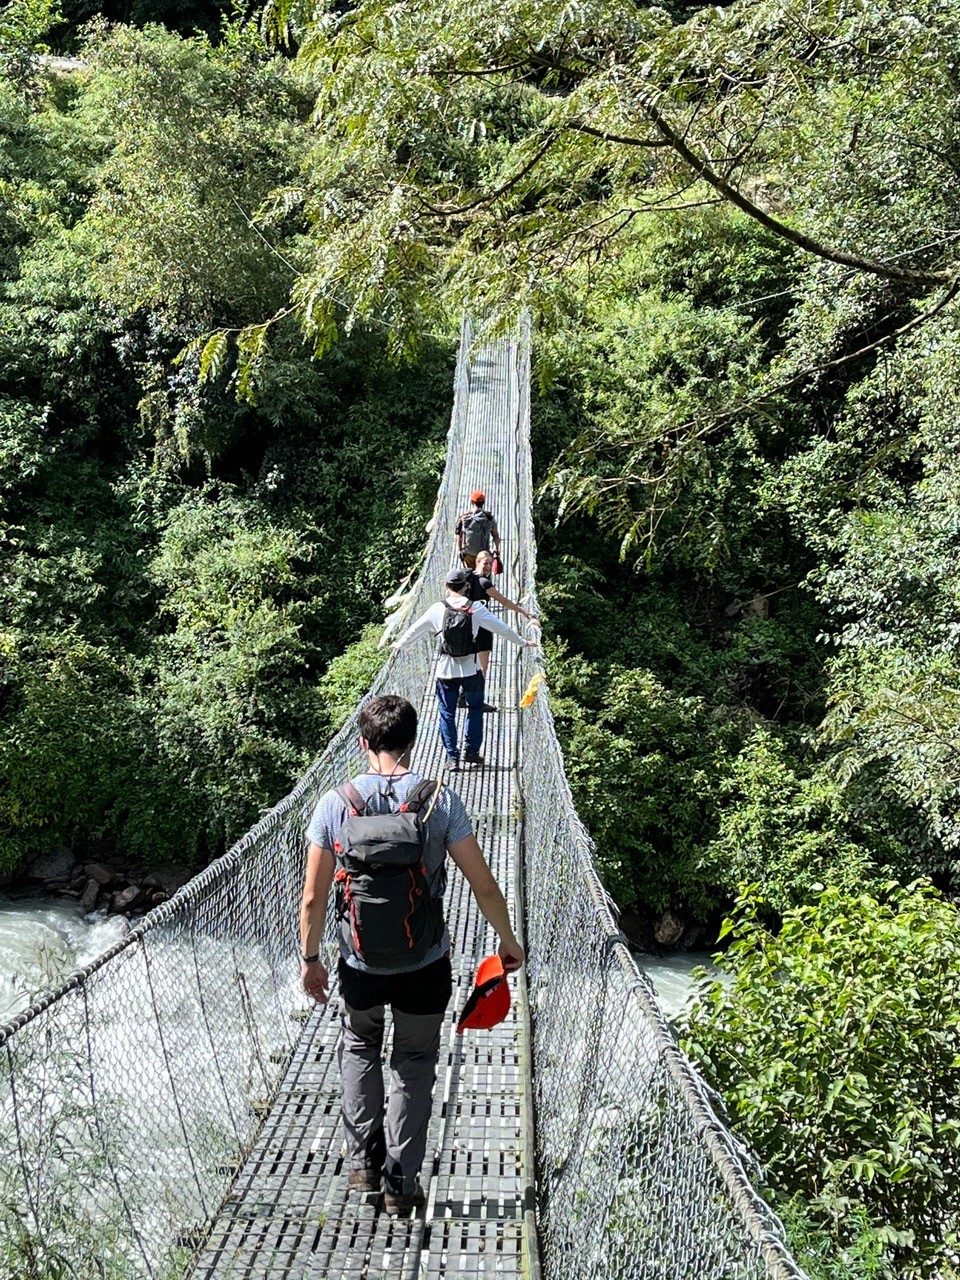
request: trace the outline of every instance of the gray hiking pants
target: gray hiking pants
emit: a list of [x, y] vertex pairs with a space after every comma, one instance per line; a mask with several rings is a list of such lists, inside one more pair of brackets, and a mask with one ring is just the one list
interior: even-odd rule
[[424, 1158], [444, 1013], [415, 1015], [393, 1008], [393, 1045], [390, 1060], [391, 1086], [384, 1110], [384, 1079], [381, 1056], [384, 1035], [385, 1005], [360, 1010], [353, 1009], [341, 1000], [342, 1039], [338, 1050], [342, 1082], [342, 1111], [350, 1169], [383, 1168], [386, 1187], [395, 1195], [412, 1193]]

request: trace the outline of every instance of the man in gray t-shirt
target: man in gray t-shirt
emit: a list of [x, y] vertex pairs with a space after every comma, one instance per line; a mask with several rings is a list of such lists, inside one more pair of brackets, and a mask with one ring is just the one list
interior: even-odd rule
[[[347, 1188], [363, 1192], [377, 1192], [383, 1179], [385, 1206], [390, 1214], [407, 1214], [425, 1202], [418, 1177], [424, 1156], [443, 1018], [451, 993], [450, 938], [445, 926], [438, 941], [413, 965], [368, 966], [342, 933], [338, 969], [341, 999], [341, 1049], [342, 1111], [350, 1169]], [[465, 876], [482, 913], [500, 937], [499, 953], [508, 972], [519, 969], [525, 956], [514, 934], [505, 900], [485, 861], [460, 797], [443, 786], [426, 815], [425, 871], [430, 894], [440, 899], [445, 886], [447, 854]], [[418, 722], [415, 709], [407, 700], [389, 695], [371, 699], [359, 713], [360, 743], [368, 755], [369, 770], [351, 781], [370, 813], [395, 813], [424, 780], [408, 768]], [[302, 986], [308, 995], [325, 1003], [329, 976], [319, 957], [330, 889], [342, 861], [335, 853], [349, 808], [337, 790], [322, 796], [307, 827], [309, 844], [300, 920]], [[385, 1112], [381, 1057], [386, 1004], [393, 1008], [394, 1043], [390, 1063], [392, 1082]]]
[[[431, 891], [435, 896], [442, 896], [446, 881], [447, 847], [473, 835], [472, 825], [459, 795], [446, 787], [442, 787], [426, 826], [426, 846], [424, 858]], [[352, 783], [366, 804], [366, 811], [378, 813], [394, 812], [412, 795], [423, 780], [420, 775], [412, 772], [390, 773], [386, 776], [380, 771], [371, 770], [352, 779]], [[323, 795], [315, 809], [307, 830], [308, 841], [325, 849], [334, 849], [338, 835], [349, 812], [346, 802], [336, 790]], [[392, 973], [412, 973], [431, 964], [449, 952], [450, 937], [445, 928], [442, 938], [422, 961], [412, 968], [399, 966], [372, 970], [348, 945], [341, 933], [340, 938], [340, 957], [347, 966], [363, 972]]]

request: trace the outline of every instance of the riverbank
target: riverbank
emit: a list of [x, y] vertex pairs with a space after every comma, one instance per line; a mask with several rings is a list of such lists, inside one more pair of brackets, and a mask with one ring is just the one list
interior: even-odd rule
[[84, 915], [99, 911], [106, 914], [127, 916], [141, 914], [166, 901], [191, 878], [192, 871], [170, 864], [148, 869], [107, 858], [95, 861], [80, 861], [67, 846], [61, 845], [27, 863], [20, 871], [9, 878], [1, 888], [8, 898], [19, 902], [42, 898], [58, 898], [76, 904]]

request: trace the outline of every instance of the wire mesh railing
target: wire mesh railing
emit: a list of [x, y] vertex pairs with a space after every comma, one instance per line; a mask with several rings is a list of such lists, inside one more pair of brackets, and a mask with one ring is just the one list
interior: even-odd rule
[[[0, 1030], [0, 1277], [160, 1278], [176, 1277], [231, 1184], [240, 1156], [250, 1147], [299, 1035], [304, 998], [299, 990], [296, 934], [307, 821], [319, 795], [356, 771], [360, 761], [355, 714], [293, 790], [229, 851], [131, 929], [120, 942]], [[440, 598], [450, 554], [449, 511], [457, 501], [469, 372], [470, 328], [465, 326], [455, 376], [456, 393], [435, 523], [408, 607]], [[386, 688], [418, 702], [433, 660], [428, 645], [388, 657], [370, 694]]]
[[[660, 1280], [795, 1280], [803, 1276], [786, 1245], [781, 1224], [754, 1187], [746, 1167], [755, 1164], [716, 1116], [703, 1080], [680, 1051], [649, 982], [638, 967], [619, 930], [597, 873], [592, 843], [576, 812], [545, 689], [522, 714], [521, 725], [528, 992], [531, 1005], [534, 1101], [537, 1120], [538, 1217], [541, 1251], [547, 1280], [604, 1280], [653, 1276]], [[519, 377], [525, 396], [518, 424], [517, 459], [518, 580], [529, 584], [535, 601], [536, 561], [529, 433], [529, 367]], [[544, 671], [540, 657], [527, 654], [526, 680]], [[530, 348], [523, 342], [520, 357], [526, 366]]]
[[[307, 819], [319, 795], [357, 770], [360, 760], [354, 716], [295, 788], [225, 855], [131, 929], [121, 942], [0, 1030], [0, 1276], [170, 1280], [177, 1277], [231, 1185], [240, 1157], [249, 1150], [299, 1036], [301, 1011], [295, 935]], [[740, 1152], [711, 1110], [703, 1086], [682, 1055], [617, 931], [595, 873], [589, 840], [576, 818], [545, 693], [522, 716], [527, 922], [539, 1175], [538, 1208], [544, 1270], [549, 1280], [571, 1277], [798, 1277], [775, 1218], [751, 1187]], [[529, 447], [529, 342], [507, 344], [520, 400], [514, 439], [504, 452], [502, 425], [486, 453], [468, 438], [467, 397], [482, 393], [483, 364], [470, 358], [472, 331], [465, 324], [458, 358], [447, 461], [423, 566], [402, 610], [407, 615], [441, 597], [451, 557], [451, 528], [465, 485], [464, 458], [488, 458], [490, 469], [507, 476], [513, 544], [507, 547], [509, 581], [532, 592], [535, 568]], [[432, 668], [430, 646], [422, 645], [388, 658], [370, 693], [389, 689], [417, 703]]]

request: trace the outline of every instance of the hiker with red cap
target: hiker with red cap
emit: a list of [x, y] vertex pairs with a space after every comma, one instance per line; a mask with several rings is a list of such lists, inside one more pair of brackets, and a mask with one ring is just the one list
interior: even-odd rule
[[[515, 936], [504, 897], [482, 853], [461, 800], [454, 791], [411, 770], [410, 759], [417, 729], [417, 710], [405, 699], [390, 695], [369, 699], [359, 714], [360, 746], [367, 754], [368, 770], [319, 799], [307, 831], [309, 846], [300, 917], [301, 983], [306, 994], [325, 1004], [329, 977], [320, 955], [331, 886], [335, 886], [340, 958], [338, 964], [342, 1034], [340, 1053], [342, 1115], [349, 1163], [348, 1190], [376, 1194], [383, 1184], [385, 1209], [392, 1215], [407, 1215], [425, 1203], [419, 1175], [425, 1154], [443, 1020], [452, 991], [450, 940], [443, 914], [447, 854], [463, 873], [482, 913], [499, 937], [497, 975], [484, 972], [482, 1009], [463, 1012], [461, 1026], [490, 1026], [509, 1005], [509, 991], [494, 991], [501, 969], [510, 974], [522, 965], [525, 955]], [[381, 1058], [386, 1004], [392, 1007], [393, 1039], [390, 1061], [391, 1089], [386, 1099]]]
[[495, 518], [485, 508], [485, 494], [480, 490], [475, 490], [470, 497], [472, 508], [458, 517], [455, 528], [459, 556], [464, 565], [471, 570], [475, 568], [477, 556], [481, 551], [490, 550], [492, 540], [498, 561], [501, 554], [500, 536]]
[[462, 692], [467, 706], [465, 763], [482, 766], [483, 758], [480, 752], [483, 736], [484, 680], [477, 654], [477, 636], [481, 627], [500, 635], [516, 646], [535, 646], [536, 641], [526, 641], [511, 627], [491, 612], [484, 602], [469, 600], [470, 569], [463, 567], [451, 570], [446, 576], [446, 600], [430, 606], [392, 645], [395, 650], [406, 648], [425, 635], [436, 635], [440, 637], [436, 670], [436, 690], [439, 706], [440, 731], [449, 769], [456, 772], [460, 767], [460, 755], [456, 716], [458, 698]]

